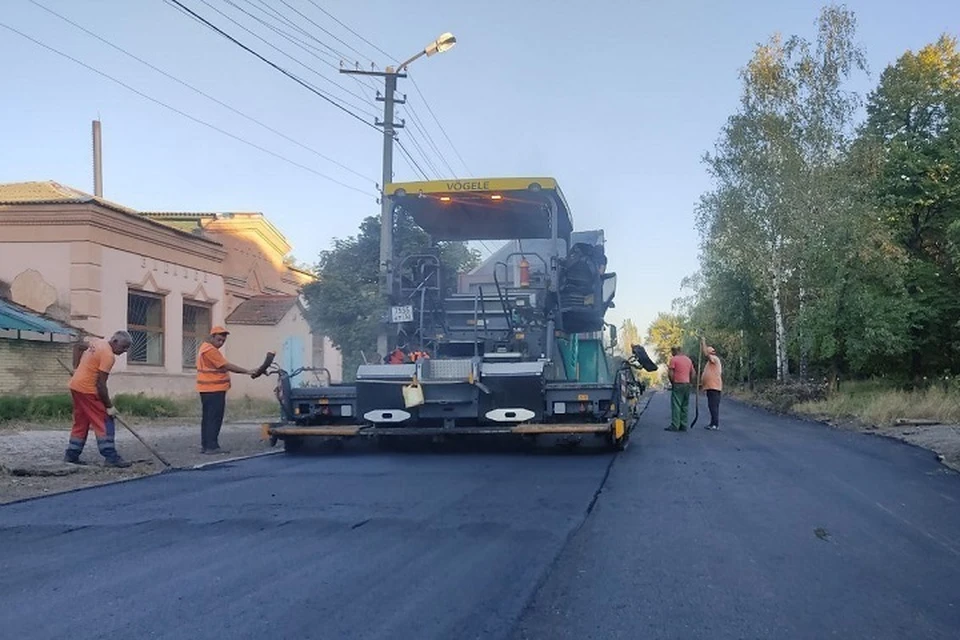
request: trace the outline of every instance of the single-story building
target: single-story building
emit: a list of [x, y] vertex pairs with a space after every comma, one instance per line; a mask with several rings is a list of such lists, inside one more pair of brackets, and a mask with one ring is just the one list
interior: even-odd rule
[[[287, 265], [290, 243], [260, 214], [145, 214], [52, 181], [0, 184], [0, 287], [9, 291], [6, 299], [30, 311], [80, 329], [89, 334], [106, 337], [120, 329], [129, 330], [135, 342], [128, 355], [119, 358], [110, 381], [112, 391], [164, 395], [193, 395], [196, 350], [213, 325], [225, 323], [232, 330], [228, 318], [244, 301], [261, 296], [296, 296], [312, 276]], [[263, 330], [258, 343], [230, 340], [224, 349], [225, 356], [243, 366], [256, 367], [268, 347], [282, 349], [288, 336], [301, 335], [306, 322], [301, 312], [301, 325], [277, 323]], [[238, 392], [261, 397], [272, 396], [272, 382], [261, 380], [249, 385], [238, 381]], [[319, 335], [320, 352], [327, 362], [336, 362], [335, 350], [326, 338]], [[314, 363], [314, 338], [300, 342], [303, 362]], [[249, 362], [240, 358], [246, 346], [261, 353]], [[0, 393], [9, 391], [0, 380]]]

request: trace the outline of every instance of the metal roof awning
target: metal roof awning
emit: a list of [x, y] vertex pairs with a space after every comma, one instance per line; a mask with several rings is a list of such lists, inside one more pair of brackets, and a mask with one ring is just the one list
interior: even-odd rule
[[0, 299], [0, 330], [24, 331], [55, 335], [65, 335], [74, 336], [78, 334], [77, 330], [32, 312], [24, 308], [4, 300]]
[[500, 178], [428, 181], [388, 184], [384, 191], [397, 204], [410, 213], [418, 225], [436, 240], [443, 241], [534, 239], [550, 239], [552, 235], [550, 206], [555, 208], [557, 216], [557, 237], [568, 240], [573, 226], [570, 210], [555, 179], [545, 178]]

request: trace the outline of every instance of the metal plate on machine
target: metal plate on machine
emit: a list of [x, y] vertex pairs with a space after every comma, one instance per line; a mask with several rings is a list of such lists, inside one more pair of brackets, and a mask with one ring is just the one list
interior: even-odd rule
[[544, 361], [528, 361], [526, 362], [485, 362], [481, 364], [481, 372], [482, 376], [502, 376], [506, 377], [515, 376], [542, 376], [544, 369]]
[[432, 380], [467, 380], [470, 376], [473, 364], [472, 360], [468, 359], [429, 359], [422, 361], [422, 376], [425, 381]]
[[413, 321], [413, 309], [412, 305], [405, 305], [401, 306], [395, 306], [391, 307], [391, 323], [398, 324]]
[[357, 380], [361, 382], [368, 380], [403, 380], [407, 381], [411, 380], [416, 373], [416, 364], [410, 364], [393, 365], [385, 364], [365, 364], [358, 367], [357, 376]]

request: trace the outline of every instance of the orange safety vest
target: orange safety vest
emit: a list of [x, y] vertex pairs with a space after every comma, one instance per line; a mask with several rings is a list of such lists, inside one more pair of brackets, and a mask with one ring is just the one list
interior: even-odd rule
[[231, 388], [230, 373], [219, 369], [228, 363], [219, 350], [209, 342], [203, 342], [199, 350], [196, 361], [197, 376], [196, 381], [196, 388], [199, 393], [226, 391]]

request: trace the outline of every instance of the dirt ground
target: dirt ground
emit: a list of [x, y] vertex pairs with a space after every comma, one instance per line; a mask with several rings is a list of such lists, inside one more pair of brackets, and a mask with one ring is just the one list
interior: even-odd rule
[[[85, 465], [73, 465], [62, 462], [69, 435], [69, 425], [28, 424], [0, 423], [0, 504], [26, 498], [45, 495], [158, 473], [165, 468], [132, 434], [118, 424], [116, 440], [119, 454], [134, 464], [128, 469], [105, 468], [97, 450], [95, 438], [91, 432], [81, 458]], [[176, 468], [185, 468], [283, 449], [281, 444], [272, 449], [261, 437], [260, 425], [267, 420], [235, 422], [223, 425], [219, 442], [226, 453], [207, 455], [200, 453], [199, 426], [186, 420], [175, 423], [169, 420], [131, 424], [136, 432]]]

